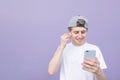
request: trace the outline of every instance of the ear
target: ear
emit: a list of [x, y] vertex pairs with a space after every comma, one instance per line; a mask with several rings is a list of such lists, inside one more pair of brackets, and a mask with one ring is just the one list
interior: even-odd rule
[[72, 30], [68, 30], [70, 34], [71, 31]]
[[86, 28], [87, 33], [88, 32], [88, 28]]
[[71, 32], [72, 28], [73, 27], [68, 27], [68, 31]]

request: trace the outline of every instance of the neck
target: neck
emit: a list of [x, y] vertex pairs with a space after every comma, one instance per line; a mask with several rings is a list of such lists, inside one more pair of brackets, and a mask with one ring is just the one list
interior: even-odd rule
[[80, 44], [76, 44], [73, 42], [71, 43], [75, 46], [80, 46], [84, 45], [85, 41], [84, 42]]

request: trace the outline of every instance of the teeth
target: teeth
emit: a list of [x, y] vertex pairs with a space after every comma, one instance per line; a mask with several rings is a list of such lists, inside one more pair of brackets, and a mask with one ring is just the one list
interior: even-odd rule
[[82, 41], [80, 39], [77, 41]]

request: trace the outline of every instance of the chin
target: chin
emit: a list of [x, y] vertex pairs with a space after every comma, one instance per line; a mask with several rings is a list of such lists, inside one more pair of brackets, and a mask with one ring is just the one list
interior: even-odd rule
[[84, 44], [84, 41], [78, 42], [78, 41], [74, 43], [76, 46], [80, 46], [80, 45]]
[[79, 41], [77, 41], [76, 44], [81, 45], [85, 43], [85, 41], [83, 40]]

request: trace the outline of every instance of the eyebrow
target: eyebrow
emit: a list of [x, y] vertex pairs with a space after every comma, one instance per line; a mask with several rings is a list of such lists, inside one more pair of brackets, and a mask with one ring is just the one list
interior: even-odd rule
[[[79, 31], [79, 30], [78, 30], [76, 30], [72, 32]], [[80, 30], [81, 31], [88, 31], [86, 30]]]

